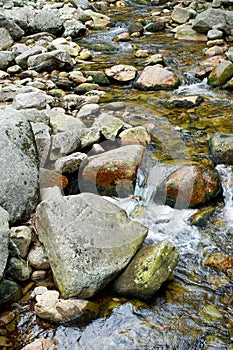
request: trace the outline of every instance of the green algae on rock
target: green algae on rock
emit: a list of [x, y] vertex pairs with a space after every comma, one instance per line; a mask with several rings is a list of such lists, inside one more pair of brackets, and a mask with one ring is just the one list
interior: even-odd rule
[[153, 245], [149, 246], [143, 246], [133, 258], [122, 274], [116, 279], [113, 285], [114, 290], [118, 293], [144, 299], [150, 299], [155, 293], [168, 278], [177, 264], [179, 259], [179, 254], [174, 245], [166, 240]]

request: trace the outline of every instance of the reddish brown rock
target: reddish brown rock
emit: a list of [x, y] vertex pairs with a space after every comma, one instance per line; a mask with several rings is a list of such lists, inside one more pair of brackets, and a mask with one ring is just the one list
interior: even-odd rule
[[62, 189], [63, 189], [67, 186], [68, 182], [68, 179], [64, 176], [54, 171], [47, 169], [41, 168], [40, 171], [40, 188], [52, 187], [57, 186]]
[[120, 64], [112, 67], [105, 70], [105, 74], [109, 77], [110, 77], [120, 82], [124, 82], [129, 81], [134, 79], [136, 75], [136, 68], [132, 67], [134, 66]]
[[171, 89], [176, 88], [180, 84], [180, 80], [179, 79], [174, 73], [159, 65], [153, 65], [155, 66], [151, 66], [145, 67], [140, 76], [136, 82], [135, 85], [138, 89], [145, 90], [150, 90]]
[[226, 254], [217, 252], [219, 253], [215, 253], [208, 256], [204, 259], [204, 265], [209, 266], [219, 271], [226, 271], [233, 268], [233, 258]]

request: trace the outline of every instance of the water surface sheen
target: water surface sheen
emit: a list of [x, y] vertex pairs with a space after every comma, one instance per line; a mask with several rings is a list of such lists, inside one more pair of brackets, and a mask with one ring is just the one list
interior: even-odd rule
[[[190, 209], [173, 209], [161, 203], [154, 203], [152, 199], [156, 183], [146, 187], [138, 185], [134, 197], [122, 200], [120, 204], [135, 218], [150, 228], [147, 243], [168, 239], [176, 245], [181, 257], [170, 281], [166, 283], [150, 302], [117, 298], [109, 289], [94, 299], [102, 304], [100, 318], [83, 327], [73, 326], [52, 326], [37, 320], [29, 304], [25, 306], [25, 312], [18, 325], [18, 344], [15, 348], [19, 349], [28, 342], [39, 337], [52, 337], [57, 340], [57, 350], [112, 350], [167, 349], [187, 350], [194, 349], [217, 350], [233, 349], [233, 311], [232, 304], [233, 298], [232, 271], [218, 271], [202, 263], [207, 254], [219, 252], [232, 255], [233, 217], [233, 176], [231, 167], [220, 168], [225, 199], [225, 204], [221, 199], [213, 204], [216, 210], [206, 228], [200, 229], [190, 225], [188, 219], [195, 211]], [[232, 99], [232, 92], [208, 87], [206, 81], [201, 81], [194, 78], [194, 72], [200, 61], [205, 58], [202, 51], [206, 44], [176, 41], [169, 30], [152, 34], [146, 33], [143, 37], [134, 39], [125, 43], [115, 43], [112, 38], [124, 31], [130, 23], [138, 18], [150, 19], [151, 7], [130, 4], [128, 8], [106, 10], [112, 19], [112, 28], [91, 32], [82, 40], [82, 45], [89, 47], [94, 43], [112, 44], [114, 51], [99, 52], [92, 49], [93, 63], [83, 63], [82, 70], [103, 69], [112, 65], [121, 63], [134, 65], [138, 70], [142, 70], [141, 59], [136, 59], [133, 54], [135, 46], [149, 50], [151, 54], [162, 53], [167, 67], [176, 72], [183, 83], [178, 89], [171, 91], [142, 92], [134, 89], [132, 85], [115, 85], [105, 88], [106, 96], [103, 100], [102, 109], [107, 102], [122, 101], [126, 102], [126, 108], [117, 112], [116, 115], [132, 125], [151, 125], [152, 141], [147, 150], [143, 166], [143, 174], [149, 174], [153, 167], [162, 162], [166, 162], [174, 166], [184, 161], [195, 161], [212, 164], [208, 148], [208, 138], [213, 132], [220, 131], [233, 132]], [[195, 108], [171, 108], [167, 106], [167, 100], [173, 97], [191, 95], [202, 95], [205, 101]]]

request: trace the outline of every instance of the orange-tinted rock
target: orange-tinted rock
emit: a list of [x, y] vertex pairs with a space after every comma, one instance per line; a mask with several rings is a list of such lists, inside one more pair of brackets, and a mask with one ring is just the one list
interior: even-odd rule
[[58, 173], [54, 171], [47, 169], [41, 168], [40, 171], [40, 188], [52, 187], [57, 186], [60, 188], [64, 189], [67, 185], [68, 184], [68, 180], [65, 176]]
[[33, 342], [22, 348], [22, 350], [55, 350], [56, 348], [56, 347], [53, 342], [47, 339], [38, 339]]
[[175, 88], [180, 84], [180, 80], [179, 79], [174, 73], [159, 65], [153, 65], [155, 66], [151, 66], [145, 67], [140, 76], [136, 82], [135, 85], [138, 89], [145, 90], [151, 90], [170, 89]]
[[233, 258], [226, 254], [222, 253], [215, 253], [210, 255], [204, 259], [204, 265], [209, 266], [219, 271], [227, 271], [227, 270], [232, 268], [233, 266]]

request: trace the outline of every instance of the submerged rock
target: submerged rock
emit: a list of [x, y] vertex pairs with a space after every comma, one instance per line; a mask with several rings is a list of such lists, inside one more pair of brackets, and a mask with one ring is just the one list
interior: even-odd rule
[[142, 243], [147, 233], [147, 229], [142, 225], [129, 219], [124, 211], [114, 204], [99, 196], [89, 193], [83, 193], [79, 195], [64, 197], [57, 195], [44, 200], [39, 205], [36, 212], [37, 218], [36, 225], [40, 241], [43, 243], [46, 250], [56, 283], [63, 297], [67, 298], [75, 296], [82, 298], [87, 298], [93, 295], [108, 284], [128, 263], [139, 247]]
[[138, 144], [145, 145], [150, 143], [150, 140], [151, 142], [150, 136], [147, 131], [143, 126], [137, 126], [139, 127], [135, 127], [127, 129], [121, 132], [119, 135], [120, 140], [122, 145]]
[[175, 28], [175, 38], [179, 40], [192, 41], [207, 41], [207, 37], [205, 34], [201, 34], [194, 30], [191, 25], [185, 24], [183, 24]]
[[174, 245], [166, 240], [153, 245], [149, 246], [143, 246], [133, 258], [122, 274], [115, 280], [113, 287], [116, 292], [122, 294], [144, 299], [150, 299], [155, 293], [168, 278], [177, 264], [179, 259], [179, 254]]
[[144, 149], [144, 147], [140, 145], [127, 145], [104, 153], [89, 157], [89, 162], [84, 168], [81, 176], [80, 177], [80, 188], [84, 191], [92, 192], [107, 195], [113, 195], [123, 197], [127, 196], [133, 193], [137, 170], [142, 160]]
[[120, 82], [126, 82], [134, 79], [137, 71], [135, 67], [129, 65], [125, 65], [121, 64], [119, 65], [117, 65], [110, 68], [105, 69], [105, 75], [106, 73], [107, 77], [110, 77]]
[[169, 89], [176, 88], [180, 84], [180, 80], [179, 79], [174, 73], [159, 65], [153, 65], [155, 66], [151, 66], [145, 67], [140, 76], [137, 80], [135, 84], [135, 87], [142, 90], [152, 90]]
[[219, 133], [214, 133], [210, 138], [209, 143], [210, 147], [210, 151], [214, 160], [215, 164], [226, 164], [233, 165], [233, 134], [229, 133], [217, 132]]

